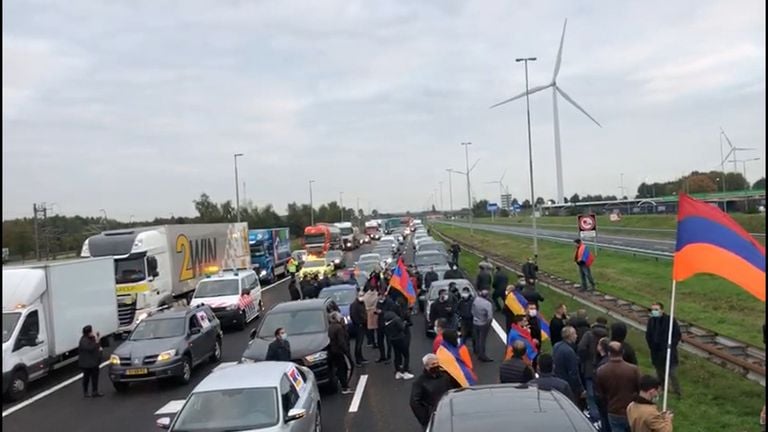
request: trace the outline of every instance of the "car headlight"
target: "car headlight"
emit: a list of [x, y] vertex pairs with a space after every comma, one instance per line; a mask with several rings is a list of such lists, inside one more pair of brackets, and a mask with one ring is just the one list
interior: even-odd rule
[[176, 350], [175, 349], [171, 350], [165, 351], [159, 354], [157, 358], [157, 362], [167, 361], [168, 360], [172, 359], [176, 354]]
[[324, 273], [320, 273], [318, 277], [319, 279], [323, 279], [325, 276], [325, 274]]
[[259, 274], [260, 277], [263, 277], [267, 275], [267, 274], [266, 270], [261, 270], [261, 272]]
[[311, 364], [326, 360], [328, 355], [326, 351], [321, 351], [304, 357], [304, 362], [307, 364]]
[[240, 359], [240, 363], [255, 363], [255, 360], [244, 357], [243, 357]]
[[227, 306], [226, 305], [226, 310], [230, 311], [232, 310], [236, 310], [238, 308], [238, 304], [234, 303]]
[[111, 365], [118, 365], [120, 364], [120, 360], [118, 356], [113, 354], [109, 356], [111, 357], [110, 358], [109, 361]]
[[339, 261], [341, 260], [337, 259], [333, 261], [335, 265], [336, 264], [338, 264], [341, 262]]

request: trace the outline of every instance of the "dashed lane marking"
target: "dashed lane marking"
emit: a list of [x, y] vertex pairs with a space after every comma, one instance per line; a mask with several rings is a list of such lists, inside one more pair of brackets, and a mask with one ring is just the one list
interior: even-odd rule
[[367, 383], [368, 375], [361, 375], [358, 381], [354, 395], [350, 405], [349, 412], [354, 413], [358, 411], [366, 383]]

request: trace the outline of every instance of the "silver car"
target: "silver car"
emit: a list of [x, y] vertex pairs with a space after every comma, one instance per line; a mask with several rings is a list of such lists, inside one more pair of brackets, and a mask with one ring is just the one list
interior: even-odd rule
[[221, 431], [308, 432], [321, 430], [320, 394], [313, 374], [309, 369], [290, 362], [268, 362], [238, 364], [215, 371], [198, 384], [190, 394], [173, 420], [168, 417], [157, 419], [157, 427], [173, 431]]

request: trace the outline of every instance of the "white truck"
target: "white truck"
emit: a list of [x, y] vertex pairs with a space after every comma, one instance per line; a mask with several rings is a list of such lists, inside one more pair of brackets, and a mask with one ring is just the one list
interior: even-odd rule
[[334, 225], [339, 228], [341, 237], [342, 250], [353, 250], [359, 247], [359, 243], [355, 237], [355, 230], [351, 222], [339, 222]]
[[187, 302], [191, 299], [198, 281], [206, 275], [206, 269], [213, 267], [224, 269], [250, 269], [250, 258], [247, 223], [169, 225], [137, 228], [104, 232], [89, 238], [84, 242], [81, 257], [97, 257], [108, 256], [114, 258], [113, 282], [116, 291], [120, 332], [124, 334], [129, 332], [152, 311], [164, 306]]
[[382, 234], [380, 230], [380, 224], [377, 220], [373, 220], [365, 222], [365, 234], [372, 240], [378, 240], [381, 238]]
[[9, 266], [2, 269], [2, 333], [3, 397], [8, 400], [18, 400], [24, 397], [28, 383], [44, 376], [50, 372], [77, 360], [79, 342], [84, 325], [91, 325], [104, 339], [118, 330], [117, 305], [113, 291], [114, 281], [114, 264], [111, 258], [54, 262], [25, 266]]

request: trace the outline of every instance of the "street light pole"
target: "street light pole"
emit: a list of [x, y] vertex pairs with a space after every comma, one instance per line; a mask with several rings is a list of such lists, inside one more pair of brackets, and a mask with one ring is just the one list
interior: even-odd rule
[[465, 147], [466, 169], [467, 192], [468, 204], [469, 215], [470, 231], [472, 233], [474, 232], [473, 227], [473, 220], [471, 196], [470, 176], [470, 172], [468, 162], [468, 148], [473, 143], [469, 142], [464, 142], [460, 144]]
[[310, 212], [311, 220], [310, 225], [314, 226], [314, 214], [313, 201], [312, 188], [312, 184], [316, 181], [312, 180], [309, 180], [309, 185], [310, 205]]
[[533, 168], [532, 145], [531, 133], [530, 116], [529, 91], [528, 68], [528, 62], [536, 61], [536, 57], [531, 57], [527, 58], [517, 58], [515, 62], [524, 62], [525, 73], [526, 103], [527, 127], [529, 158], [529, 169], [530, 185], [532, 212], [533, 245], [534, 255], [538, 255], [538, 242], [536, 218], [536, 205], [534, 187], [534, 173]]
[[340, 222], [344, 222], [344, 218], [343, 201], [343, 192], [339, 192], [340, 196], [340, 198], [339, 203], [341, 216], [340, 217]]
[[445, 211], [444, 207], [443, 196], [443, 182], [441, 181], [439, 181], [440, 193], [440, 211], [443, 212]]
[[449, 184], [449, 197], [450, 211], [452, 215], [454, 210], [453, 204], [452, 197], [452, 176], [453, 170], [449, 168], [445, 170], [448, 172]]
[[232, 156], [234, 156], [234, 171], [235, 175], [236, 197], [236, 216], [237, 222], [240, 222], [240, 215], [239, 194], [239, 184], [238, 173], [237, 158], [245, 154], [237, 153]]

